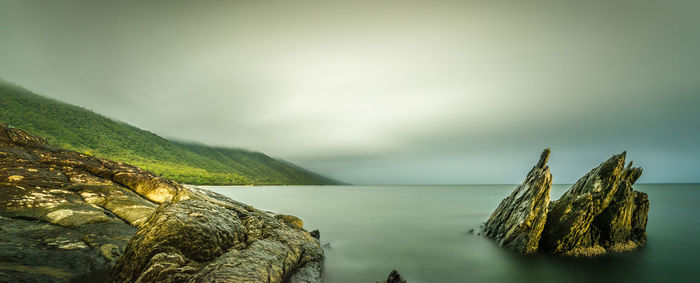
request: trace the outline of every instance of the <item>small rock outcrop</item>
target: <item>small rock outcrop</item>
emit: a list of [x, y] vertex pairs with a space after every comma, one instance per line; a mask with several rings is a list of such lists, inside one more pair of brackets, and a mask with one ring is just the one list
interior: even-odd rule
[[310, 235], [314, 238], [318, 240], [320, 240], [320, 231], [318, 230], [314, 230], [310, 232]]
[[542, 153], [538, 162], [530, 171], [522, 184], [517, 187], [513, 192], [500, 203], [483, 227], [483, 234], [487, 237], [494, 238], [503, 247], [527, 254], [537, 252], [541, 234], [546, 222], [552, 181], [552, 176], [546, 164], [551, 150], [546, 148]]
[[[502, 245], [523, 253], [531, 253], [540, 249], [555, 254], [569, 256], [594, 256], [604, 254], [609, 251], [620, 252], [632, 250], [646, 244], [646, 228], [649, 205], [648, 196], [644, 193], [633, 190], [632, 186], [642, 174], [642, 168], [633, 167], [631, 162], [625, 167], [626, 152], [623, 152], [610, 158], [578, 180], [560, 199], [552, 202], [537, 202], [540, 211], [547, 215], [542, 217], [543, 227], [539, 227], [539, 232], [534, 229], [522, 229], [517, 220], [523, 217], [511, 217], [513, 211], [524, 211], [533, 201], [526, 198], [516, 201], [518, 195], [526, 195], [528, 191], [522, 191], [522, 187], [526, 184], [537, 167], [531, 171], [525, 183], [517, 188], [513, 194], [504, 200], [484, 226], [485, 235], [499, 240]], [[531, 244], [529, 249], [514, 247], [507, 242], [509, 231], [524, 231], [518, 239], [530, 239], [539, 238], [539, 244]], [[549, 190], [547, 190], [547, 201], [549, 198]], [[551, 174], [548, 179], [551, 185]]]
[[380, 281], [382, 282], [377, 281], [376, 283], [405, 283], [408, 281], [400, 275], [397, 270], [392, 270], [389, 275], [387, 279], [384, 281]]
[[0, 122], [0, 239], [0, 279], [15, 282], [117, 281], [124, 282], [150, 282], [163, 280], [207, 282], [221, 280], [267, 282], [320, 282], [323, 253], [319, 241], [303, 229], [301, 219], [287, 215], [279, 217], [206, 190], [185, 186], [159, 177], [137, 167], [50, 146], [42, 139]]

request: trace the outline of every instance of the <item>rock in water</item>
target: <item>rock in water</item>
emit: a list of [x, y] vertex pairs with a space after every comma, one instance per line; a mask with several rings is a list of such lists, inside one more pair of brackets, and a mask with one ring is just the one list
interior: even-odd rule
[[592, 170], [576, 182], [561, 198], [550, 205], [546, 223], [541, 242], [543, 248], [552, 253], [573, 256], [592, 256], [605, 253], [609, 249], [615, 251], [624, 251], [633, 249], [644, 244], [646, 237], [646, 219], [649, 205], [646, 194], [632, 190], [632, 186], [642, 173], [642, 168], [632, 167], [632, 162], [625, 168], [625, 161], [626, 153], [624, 152], [610, 158]]
[[503, 200], [487, 221], [483, 229], [484, 235], [497, 240], [501, 246], [527, 254], [537, 251], [540, 239], [541, 233], [545, 226], [550, 198], [550, 193], [552, 181], [552, 176], [547, 165], [550, 149], [545, 149], [542, 153], [539, 161], [528, 174], [524, 182], [516, 188], [514, 192]]
[[[397, 270], [392, 270], [389, 275], [387, 279], [387, 280], [381, 282], [382, 283], [405, 283], [408, 281], [400, 275]], [[381, 283], [380, 282], [376, 282], [379, 283]]]
[[646, 245], [646, 232], [647, 220], [649, 209], [649, 202], [647, 194], [639, 191], [635, 191], [635, 200], [634, 198], [635, 208], [632, 217], [632, 229], [631, 240], [637, 242], [641, 246]]
[[625, 167], [626, 152], [615, 155], [592, 170], [580, 179], [558, 200], [550, 203], [549, 198], [551, 183], [551, 176], [546, 166], [549, 150], [545, 150], [537, 165], [530, 172], [524, 183], [516, 188], [512, 194], [503, 200], [485, 224], [483, 232], [487, 237], [495, 238], [503, 246], [524, 253], [531, 253], [537, 251], [538, 247], [550, 253], [572, 256], [593, 256], [603, 254], [609, 250], [618, 252], [631, 250], [644, 245], [646, 241], [646, 228], [649, 203], [647, 194], [633, 190], [632, 186], [642, 174], [642, 168], [632, 167], [632, 161]]
[[310, 235], [314, 238], [318, 240], [320, 240], [320, 231], [318, 230], [314, 230], [310, 232]]

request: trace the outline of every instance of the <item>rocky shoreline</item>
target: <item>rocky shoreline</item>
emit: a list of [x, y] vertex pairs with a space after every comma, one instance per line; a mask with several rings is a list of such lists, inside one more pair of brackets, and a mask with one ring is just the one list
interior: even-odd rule
[[49, 146], [43, 139], [0, 123], [0, 236], [3, 240], [0, 244], [3, 256], [0, 260], [0, 277], [10, 282], [39, 281], [104, 281], [127, 282], [180, 281], [213, 281], [224, 278], [235, 281], [272, 282], [321, 282], [324, 255], [319, 240], [305, 230], [300, 219], [287, 215], [275, 215], [232, 200], [209, 191], [182, 185], [159, 177], [137, 167]]
[[[50, 281], [55, 282], [206, 282], [221, 281], [244, 282], [321, 282], [324, 256], [320, 241], [320, 231], [304, 231], [302, 220], [294, 216], [263, 211], [204, 189], [180, 184], [154, 175], [137, 167], [50, 146], [43, 139], [0, 123], [0, 238], [0, 252], [0, 282]], [[482, 228], [482, 234], [497, 241], [503, 247], [527, 254], [541, 251], [564, 256], [590, 256], [632, 250], [646, 244], [646, 225], [649, 203], [647, 195], [631, 188], [642, 173], [642, 169], [625, 163], [626, 153], [615, 155], [592, 170], [573, 185], [559, 200], [550, 201], [552, 176], [547, 165], [550, 150], [546, 149], [523, 183], [502, 201]], [[385, 282], [407, 282], [397, 271], [392, 271]]]
[[632, 161], [625, 167], [626, 152], [613, 156], [592, 170], [580, 179], [558, 200], [550, 202], [550, 195], [552, 179], [547, 163], [550, 151], [546, 148], [536, 166], [530, 171], [522, 185], [518, 186], [512, 194], [504, 199], [483, 226], [482, 233], [487, 237], [497, 240], [501, 246], [523, 253], [528, 254], [541, 250], [553, 254], [577, 257], [587, 257], [605, 254], [609, 251], [616, 252], [631, 251], [646, 244], [646, 228], [649, 205], [648, 197], [645, 193], [633, 190], [632, 186], [642, 174], [642, 168], [632, 166]]

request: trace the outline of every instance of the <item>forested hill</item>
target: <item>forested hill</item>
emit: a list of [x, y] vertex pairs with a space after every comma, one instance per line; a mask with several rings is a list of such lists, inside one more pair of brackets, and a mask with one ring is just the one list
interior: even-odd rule
[[104, 158], [120, 161], [139, 166], [156, 174], [182, 183], [218, 185], [245, 184], [338, 184], [333, 180], [316, 174], [287, 162], [272, 158], [262, 153], [237, 149], [213, 147], [197, 144], [172, 141], [122, 122], [116, 121], [83, 108], [44, 97], [8, 83], [0, 82], [0, 122], [6, 122], [11, 126], [23, 129], [34, 135], [46, 138], [52, 145]]

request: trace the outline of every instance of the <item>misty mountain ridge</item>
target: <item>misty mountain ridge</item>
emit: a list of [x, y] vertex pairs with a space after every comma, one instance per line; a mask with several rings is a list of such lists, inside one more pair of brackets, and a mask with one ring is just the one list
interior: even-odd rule
[[228, 185], [321, 185], [338, 184], [339, 182], [319, 175], [304, 169], [289, 162], [272, 158], [263, 153], [239, 149], [207, 146], [201, 143], [169, 140], [150, 132], [104, 116], [87, 109], [42, 96], [10, 83], [0, 81], [0, 121], [47, 139], [52, 145], [104, 158], [120, 161], [141, 167], [163, 177], [187, 184]]

